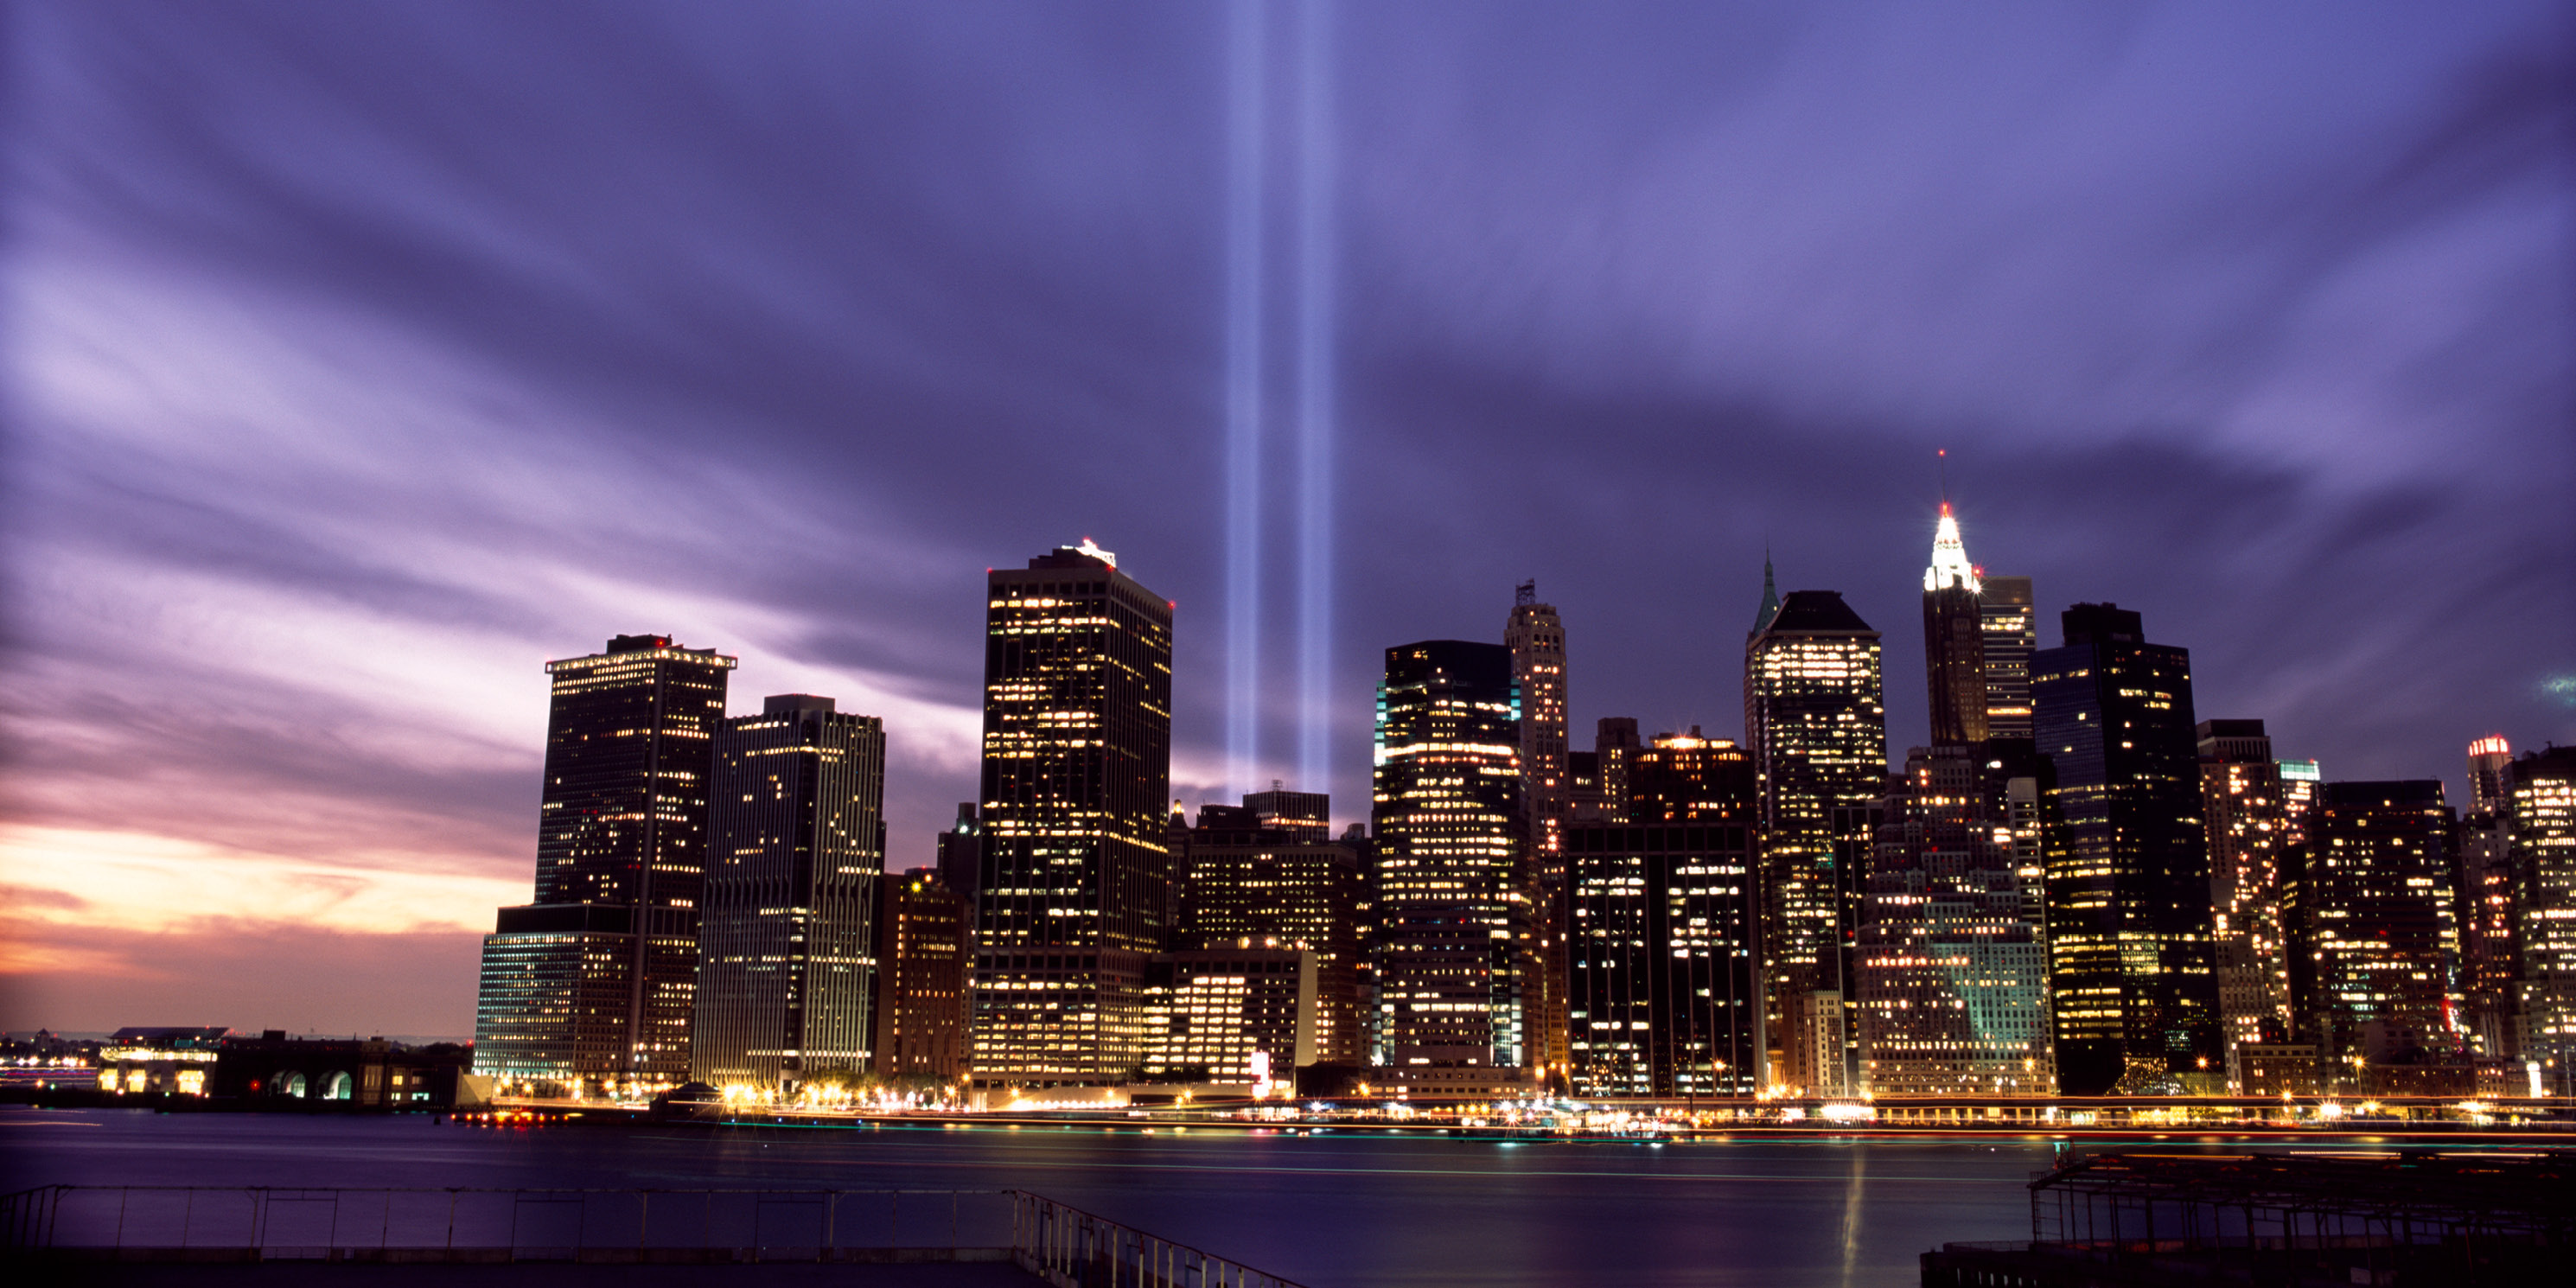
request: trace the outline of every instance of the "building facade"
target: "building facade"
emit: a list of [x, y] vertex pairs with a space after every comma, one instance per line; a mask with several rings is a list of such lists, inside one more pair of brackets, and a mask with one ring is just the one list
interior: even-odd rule
[[2455, 1028], [2457, 942], [2450, 844], [2454, 820], [2439, 780], [2326, 783], [2310, 825], [2309, 846], [2286, 900], [2293, 1008], [2302, 1041], [2314, 1043], [2339, 1085], [2359, 1088], [2363, 1064], [2412, 1062], [2455, 1055], [2460, 1044]]
[[1229, 948], [1175, 951], [1156, 955], [1149, 966], [1145, 992], [1149, 1039], [1138, 1073], [1148, 1079], [1294, 1085], [1292, 1070], [1317, 1064], [1321, 1054], [1318, 954], [1304, 950], [1275, 948]]
[[686, 1079], [697, 970], [698, 911], [706, 865], [713, 750], [734, 657], [676, 646], [667, 636], [620, 635], [599, 654], [547, 663], [551, 692], [534, 902], [500, 910], [495, 933], [484, 939], [477, 1000], [475, 1070], [515, 1089], [582, 1095], [644, 1095]]
[[[1304, 1062], [1359, 1066], [1368, 1058], [1363, 994], [1365, 873], [1361, 846], [1354, 841], [1330, 839], [1309, 823], [1329, 816], [1325, 794], [1272, 792], [1250, 794], [1240, 811], [1212, 805], [1202, 811], [1197, 826], [1179, 833], [1177, 849], [1185, 876], [1176, 951], [1303, 951], [1312, 954], [1316, 997], [1312, 1052]], [[1281, 815], [1271, 808], [1282, 794], [1302, 798], [1299, 815]], [[1278, 1072], [1286, 1074], [1288, 1052], [1277, 1051]]]
[[890, 1078], [958, 1083], [968, 1075], [969, 1021], [970, 903], [949, 885], [938, 869], [916, 869], [881, 880], [878, 932], [879, 987], [875, 1011], [877, 1071]]
[[876, 913], [884, 858], [883, 790], [885, 739], [879, 718], [838, 712], [834, 698], [792, 694], [766, 697], [760, 714], [727, 719], [716, 740], [710, 853], [701, 908], [698, 978], [690, 1062], [692, 1080], [789, 1096], [821, 1074], [857, 1075], [872, 1071], [878, 970]]
[[1147, 961], [1167, 937], [1171, 878], [1166, 822], [1169, 764], [1172, 605], [1120, 571], [1114, 555], [1087, 542], [1032, 559], [1027, 568], [989, 572], [980, 841], [982, 877], [976, 899], [972, 1066], [978, 1081], [1018, 1085], [1109, 1084], [1124, 1078], [1145, 1056], [1144, 978]]
[[2249, 1044], [2277, 1044], [2292, 1041], [2287, 938], [2282, 919], [2286, 880], [2297, 872], [2304, 855], [2304, 830], [2293, 826], [2281, 771], [2261, 720], [2209, 720], [2196, 726], [2203, 811], [2210, 860], [2214, 959], [2230, 1086], [2246, 1086], [2241, 1048]]
[[1833, 591], [1799, 591], [1775, 600], [1767, 563], [1765, 605], [1745, 646], [1744, 697], [1747, 746], [1753, 757], [1757, 811], [1763, 832], [1761, 937], [1766, 993], [1766, 1035], [1780, 1054], [1769, 1083], [1821, 1095], [1847, 1095], [1856, 1076], [1856, 1052], [1842, 1018], [1854, 996], [1850, 960], [1862, 892], [1859, 879], [1875, 837], [1872, 810], [1885, 778], [1886, 748], [1880, 637]]
[[1570, 1088], [1577, 1096], [1748, 1096], [1761, 1089], [1764, 1016], [1755, 939], [1758, 925], [1757, 840], [1748, 792], [1739, 797], [1731, 819], [1643, 826], [1576, 824], [1567, 833], [1570, 878]]
[[1924, 573], [1923, 616], [1927, 663], [1931, 741], [1935, 746], [1980, 743], [1987, 739], [1989, 697], [1986, 673], [1986, 630], [1980, 602], [1980, 581], [1966, 554], [1957, 521], [1946, 501], [1941, 508], [1931, 560]]
[[2037, 620], [2030, 577], [1995, 575], [1979, 577], [1979, 609], [1984, 635], [1984, 674], [1987, 709], [1987, 737], [1994, 739], [2031, 739], [2034, 735], [2029, 666], [2037, 646]]
[[1528, 1046], [1529, 975], [1534, 972], [1533, 891], [1526, 856], [1527, 825], [1521, 793], [1519, 701], [1508, 648], [1466, 641], [1426, 641], [1387, 649], [1377, 708], [1372, 813], [1374, 848], [1370, 888], [1378, 925], [1372, 949], [1376, 1011], [1372, 1063], [1397, 1069], [1523, 1070], [1535, 1062]]
[[2524, 969], [2520, 983], [2524, 1060], [2537, 1065], [2550, 1095], [2576, 1095], [2576, 747], [2549, 747], [2514, 760], [2508, 786], [2512, 858], [2521, 889], [2518, 915]]
[[1534, 581], [1519, 585], [1504, 637], [1521, 703], [1520, 746], [1523, 800], [1529, 828], [1526, 857], [1532, 873], [1535, 969], [1529, 980], [1528, 1002], [1530, 1058], [1554, 1076], [1562, 1076], [1567, 1062], [1566, 868], [1563, 837], [1573, 807], [1567, 708], [1568, 676], [1564, 629], [1556, 607], [1537, 601]]
[[1914, 748], [1882, 801], [1856, 962], [1858, 983], [1855, 1022], [1867, 1089], [1874, 1095], [2036, 1095], [2055, 1091], [2045, 939], [2036, 866], [2029, 862], [2034, 821], [2013, 805], [2037, 800], [2051, 778], [2050, 766], [2023, 741]]
[[2037, 744], [2055, 768], [2045, 890], [2060, 1085], [2070, 1095], [2212, 1092], [2224, 1087], [2225, 1071], [2212, 942], [2213, 923], [2188, 652], [2144, 641], [2141, 615], [2110, 604], [2077, 604], [2063, 614], [2064, 645], [2035, 655], [2032, 665]]
[[2522, 1044], [2521, 885], [2513, 862], [2510, 798], [2512, 752], [2502, 735], [2473, 740], [2468, 749], [2469, 806], [2460, 824], [2456, 853], [2462, 989], [2466, 1007], [2463, 1022], [2475, 1052], [2484, 1059], [2519, 1060]]

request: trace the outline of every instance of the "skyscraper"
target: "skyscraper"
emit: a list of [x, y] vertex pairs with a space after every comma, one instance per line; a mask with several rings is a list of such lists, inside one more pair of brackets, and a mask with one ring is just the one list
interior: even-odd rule
[[1763, 829], [1763, 946], [1768, 1038], [1781, 1057], [1771, 1082], [1820, 1094], [1844, 1094], [1854, 1074], [1842, 1013], [1851, 1000], [1849, 961], [1860, 895], [1859, 873], [1872, 842], [1872, 803], [1879, 797], [1886, 771], [1884, 709], [1879, 636], [1832, 591], [1797, 591], [1776, 602], [1766, 561], [1766, 608], [1746, 645], [1744, 684], [1747, 742], [1754, 759], [1757, 807]]
[[1749, 774], [1722, 776], [1738, 789], [1730, 802], [1707, 801], [1706, 821], [1638, 826], [1577, 822], [1567, 833], [1570, 880], [1570, 1081], [1574, 1094], [1590, 1096], [1750, 1095], [1761, 1089], [1762, 997], [1754, 939], [1758, 922]]
[[838, 712], [832, 698], [790, 693], [765, 698], [762, 713], [726, 719], [716, 737], [710, 853], [701, 908], [698, 979], [690, 1065], [692, 1080], [790, 1094], [828, 1072], [854, 1076], [873, 1070], [878, 972], [876, 913], [884, 858], [883, 789], [885, 738], [879, 718]]
[[2032, 665], [2038, 749], [2053, 760], [2057, 777], [2045, 889], [2060, 1084], [2071, 1095], [2221, 1089], [2225, 1077], [2211, 939], [2213, 922], [2187, 650], [2145, 642], [2139, 614], [2107, 604], [2078, 604], [2063, 613], [2064, 646], [2036, 654]]
[[1629, 773], [1635, 754], [1642, 747], [1637, 719], [1631, 717], [1602, 717], [1596, 723], [1595, 767], [1605, 808], [1611, 812], [1610, 821], [1623, 821], [1630, 792]]
[[1957, 522], [1946, 501], [1942, 506], [1930, 563], [1924, 574], [1923, 612], [1932, 743], [1937, 746], [1983, 742], [1988, 736], [1988, 684], [1985, 672], [1987, 639], [1980, 604], [1980, 582], [1966, 555]]
[[1572, 800], [1568, 739], [1566, 647], [1562, 623], [1554, 606], [1537, 602], [1534, 581], [1519, 585], [1504, 634], [1521, 706], [1519, 738], [1523, 799], [1529, 826], [1527, 856], [1532, 882], [1535, 968], [1528, 983], [1530, 1060], [1561, 1074], [1566, 1064], [1566, 870], [1563, 842]]
[[953, 892], [971, 901], [980, 884], [981, 866], [980, 828], [976, 802], [960, 802], [952, 829], [936, 834], [936, 863], [942, 882]]
[[977, 1079], [996, 1084], [1109, 1084], [1123, 1078], [1145, 1054], [1141, 990], [1148, 956], [1164, 946], [1171, 874], [1167, 845], [1172, 606], [1118, 569], [1115, 556], [1086, 542], [1032, 559], [1026, 569], [989, 572], [981, 817], [983, 878], [976, 902], [972, 1062]]
[[2046, 1094], [2055, 1090], [2045, 947], [2036, 873], [2024, 862], [2022, 836], [2033, 820], [2015, 815], [2015, 800], [2035, 801], [2053, 777], [2047, 762], [2022, 740], [1912, 748], [1902, 774], [1892, 777], [1882, 801], [1856, 960], [1858, 1039], [1869, 1091], [1877, 1095]]
[[2510, 796], [2512, 753], [2502, 735], [2476, 739], [2468, 748], [2469, 811], [2462, 820], [2457, 849], [2457, 895], [2465, 1024], [2477, 1054], [2490, 1059], [2517, 1059], [2521, 1056], [2522, 885], [2513, 862]]
[[1755, 772], [1751, 754], [1730, 740], [1705, 738], [1697, 725], [1685, 733], [1662, 733], [1631, 753], [1622, 820], [1637, 825], [1720, 821], [1748, 823], [1754, 822]]
[[891, 1077], [955, 1082], [966, 1074], [969, 1037], [969, 902], [934, 869], [916, 869], [882, 880], [878, 919], [879, 990], [877, 995], [875, 1048], [878, 1071]]
[[2552, 746], [2514, 760], [2508, 782], [2512, 859], [2522, 890], [2519, 912], [2523, 959], [2522, 995], [2523, 1058], [2539, 1064], [2551, 1095], [2576, 1095], [2576, 747]]
[[2454, 821], [2438, 780], [2327, 783], [2310, 826], [2308, 851], [2286, 901], [2294, 1014], [2305, 1039], [2314, 1042], [2338, 1080], [2358, 1076], [2360, 1062], [2454, 1053], [2459, 1044], [2454, 1030], [2456, 941], [2450, 840]]
[[1409, 1071], [1435, 1086], [1448, 1069], [1459, 1082], [1532, 1063], [1526, 1044], [1527, 976], [1532, 969], [1531, 888], [1525, 861], [1527, 830], [1519, 755], [1519, 703], [1509, 650], [1501, 645], [1459, 641], [1426, 641], [1389, 648], [1378, 698], [1372, 816], [1375, 845], [1372, 886], [1379, 928], [1373, 951], [1378, 1008], [1375, 1063]]
[[[1324, 835], [1314, 821], [1327, 817], [1328, 798], [1323, 794], [1275, 791], [1248, 795], [1242, 811], [1212, 805], [1201, 812], [1198, 826], [1180, 833], [1187, 890], [1174, 947], [1179, 951], [1302, 950], [1312, 955], [1315, 1010], [1310, 1059], [1353, 1066], [1366, 1061], [1360, 969], [1365, 940], [1361, 914], [1365, 878], [1360, 845]], [[1296, 814], [1266, 813], [1285, 797], [1300, 802]], [[1271, 1051], [1284, 1077], [1290, 1052]]]
[[2211, 877], [2215, 971], [2230, 1083], [2242, 1087], [2241, 1048], [2247, 1045], [2292, 1041], [2287, 946], [2281, 915], [2285, 880], [2295, 875], [2302, 857], [2303, 832], [2292, 824], [2280, 770], [2261, 720], [2208, 720], [2197, 724], [2197, 745]]
[[533, 904], [500, 909], [496, 933], [484, 939], [476, 1023], [476, 1070], [510, 1084], [582, 1095], [627, 1092], [677, 1083], [687, 1076], [699, 909], [705, 871], [712, 750], [734, 657], [674, 646], [667, 636], [619, 635], [599, 654], [547, 663], [552, 689]]
[[1984, 637], [1984, 666], [1988, 737], [1994, 739], [2028, 739], [2033, 737], [2030, 662], [2037, 645], [2036, 616], [2029, 576], [1980, 576], [1979, 605]]

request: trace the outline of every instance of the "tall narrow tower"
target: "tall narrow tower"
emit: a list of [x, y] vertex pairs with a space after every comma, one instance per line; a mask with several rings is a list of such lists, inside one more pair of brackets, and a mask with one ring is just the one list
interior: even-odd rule
[[1989, 737], [1984, 627], [1980, 609], [1980, 581], [1965, 552], [1957, 521], [1948, 503], [1942, 504], [1930, 563], [1924, 574], [1923, 614], [1930, 702], [1930, 739], [1935, 746], [1981, 743]]
[[1984, 666], [1988, 739], [2029, 739], [2033, 737], [2030, 661], [2037, 647], [2036, 616], [2030, 576], [1980, 575], [1979, 604], [1984, 633]]
[[705, 874], [713, 743], [724, 713], [729, 656], [675, 646], [668, 636], [619, 635], [599, 654], [547, 663], [552, 692], [544, 770], [534, 903], [500, 909], [495, 933], [484, 939], [476, 1016], [476, 1069], [520, 1088], [556, 1094], [631, 1093], [685, 1079], [697, 966], [698, 911]]
[[1747, 740], [1754, 759], [1757, 810], [1763, 831], [1762, 965], [1767, 993], [1766, 1042], [1780, 1056], [1769, 1082], [1822, 1094], [1843, 1094], [1854, 1072], [1843, 1011], [1852, 994], [1849, 961], [1862, 891], [1859, 879], [1875, 834], [1871, 805], [1881, 794], [1887, 767], [1880, 638], [1834, 591], [1796, 591], [1778, 601], [1766, 567], [1765, 609], [1746, 643], [1744, 693]]
[[972, 1065], [982, 1081], [1017, 1084], [1096, 1084], [1120, 1081], [1144, 1054], [1142, 987], [1148, 956], [1164, 947], [1171, 878], [1168, 814], [1172, 605], [1119, 571], [1115, 555], [1086, 542], [1032, 559], [1026, 569], [990, 571], [980, 819], [982, 878], [976, 909]]
[[1554, 606], [1536, 601], [1534, 581], [1519, 585], [1504, 637], [1521, 703], [1519, 734], [1523, 796], [1530, 826], [1526, 854], [1533, 899], [1533, 931], [1538, 968], [1530, 990], [1530, 1057], [1551, 1072], [1563, 1072], [1568, 1057], [1566, 1013], [1566, 880], [1565, 837], [1571, 799], [1567, 714], [1567, 666], [1563, 626]]

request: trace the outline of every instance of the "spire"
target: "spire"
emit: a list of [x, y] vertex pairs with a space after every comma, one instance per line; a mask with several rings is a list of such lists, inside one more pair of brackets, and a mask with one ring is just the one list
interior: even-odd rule
[[1924, 577], [1925, 592], [1930, 593], [1954, 587], [1963, 587], [1973, 593], [1982, 589], [1976, 572], [1966, 556], [1958, 525], [1948, 501], [1942, 503], [1931, 560]]
[[1757, 633], [1767, 628], [1779, 613], [1780, 605], [1770, 552], [1766, 543], [1764, 592], [1753, 630]]

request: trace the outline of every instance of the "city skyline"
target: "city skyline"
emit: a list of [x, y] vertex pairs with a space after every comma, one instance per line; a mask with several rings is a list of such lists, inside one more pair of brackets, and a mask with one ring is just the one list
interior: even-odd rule
[[[604, 30], [583, 13], [355, 14], [340, 28], [100, 4], [27, 13], [8, 250], [10, 754], [0, 882], [11, 887], [4, 1024], [207, 1023], [462, 1034], [491, 908], [525, 901], [546, 712], [538, 664], [641, 629], [743, 657], [730, 716], [775, 693], [823, 693], [886, 723], [889, 867], [919, 867], [976, 778], [978, 570], [1088, 535], [1174, 600], [1173, 794], [1225, 802], [1228, 113], [1225, 15], [1167, 10], [1111, 32], [1086, 15], [774, 13], [766, 27], [667, 10]], [[1887, 633], [1888, 760], [1927, 739], [1913, 623], [1942, 447], [1970, 553], [2031, 580], [2042, 649], [2070, 603], [2119, 602], [2190, 652], [2200, 711], [2265, 721], [2280, 753], [2346, 781], [2438, 779], [2466, 803], [2458, 748], [2475, 736], [2567, 743], [2576, 711], [2565, 494], [2572, 310], [2542, 266], [2567, 262], [2564, 84], [2548, 6], [2505, 4], [2347, 23], [2330, 42], [2284, 13], [1822, 18], [1645, 8], [1499, 24], [1470, 13], [1335, 6], [1329, 77], [1308, 81], [1298, 5], [1278, 4], [1269, 43], [1275, 163], [1296, 166], [1301, 86], [1332, 87], [1338, 462], [1328, 728], [1298, 719], [1292, 534], [1270, 532], [1256, 779], [1330, 794], [1348, 822], [1365, 799], [1368, 692], [1393, 641], [1489, 637], [1523, 581], [1562, 613], [1576, 741], [1603, 715], [1741, 738], [1733, 663], [1767, 546], [1787, 590], [1832, 590]], [[1267, 389], [1300, 389], [1302, 305], [1274, 290]], [[1284, 173], [1267, 176], [1275, 252], [1313, 211]], [[1297, 406], [1262, 414], [1282, 488]], [[1331, 782], [1300, 781], [1308, 731], [1330, 742]]]

